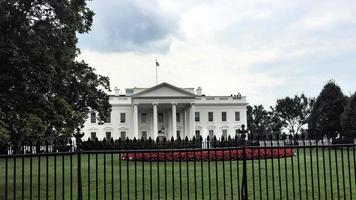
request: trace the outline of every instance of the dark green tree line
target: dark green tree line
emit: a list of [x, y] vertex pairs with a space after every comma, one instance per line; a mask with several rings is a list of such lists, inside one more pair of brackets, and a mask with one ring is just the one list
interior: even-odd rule
[[351, 97], [348, 102], [347, 106], [346, 106], [342, 115], [341, 115], [342, 135], [346, 141], [351, 142], [353, 142], [353, 139], [356, 138], [356, 91]]
[[281, 134], [282, 123], [273, 113], [273, 112], [265, 110], [265, 109], [262, 105], [254, 106], [249, 106], [251, 105], [247, 106], [247, 122], [248, 126], [247, 127], [250, 132], [250, 135], [254, 138], [261, 138], [259, 139], [274, 137], [277, 135]]

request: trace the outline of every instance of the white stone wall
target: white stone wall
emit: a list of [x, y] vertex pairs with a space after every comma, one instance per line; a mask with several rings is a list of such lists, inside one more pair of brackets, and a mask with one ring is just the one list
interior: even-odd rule
[[[242, 124], [246, 125], [247, 121], [246, 110], [246, 106], [225, 106], [221, 105], [217, 106], [200, 106], [198, 103], [195, 108], [195, 112], [200, 112], [200, 122], [195, 122], [196, 130], [200, 130], [201, 134], [204, 138], [208, 136], [208, 130], [212, 129], [217, 138], [222, 138], [222, 129], [227, 129], [227, 133], [232, 137], [235, 137], [235, 131], [240, 128]], [[213, 112], [214, 117], [213, 122], [208, 122], [208, 112]], [[222, 112], [227, 112], [227, 118], [226, 122], [222, 122]], [[240, 121], [235, 121], [235, 112], [240, 112]]]
[[[83, 129], [82, 130], [85, 134], [84, 138], [82, 139], [86, 140], [91, 136], [91, 132], [96, 132], [96, 136], [101, 140], [106, 136], [106, 132], [111, 132], [111, 136], [115, 139], [119, 138], [121, 133], [121, 131], [125, 131], [127, 136], [130, 137], [133, 133], [133, 107], [131, 106], [118, 106], [113, 105], [112, 107], [111, 118], [111, 123], [105, 123], [102, 125], [91, 123], [90, 116], [87, 120]], [[120, 113], [126, 113], [126, 122], [121, 124], [120, 119]]]
[[[195, 123], [196, 130], [200, 130], [200, 133], [204, 138], [208, 136], [208, 130], [213, 129], [215, 135], [219, 138], [221, 138], [223, 129], [227, 129], [228, 133], [231, 137], [235, 137], [235, 131], [240, 128], [242, 124], [247, 125], [246, 106], [236, 106], [210, 105], [210, 106], [195, 104], [195, 112], [200, 112], [200, 121]], [[90, 117], [88, 118], [82, 131], [85, 133], [84, 139], [87, 140], [91, 133], [95, 131], [97, 136], [100, 140], [104, 138], [107, 132], [111, 132], [112, 137], [115, 139], [119, 138], [121, 131], [125, 131], [128, 138], [133, 138], [133, 106], [118, 106], [113, 104], [111, 116], [111, 123], [105, 123], [102, 125], [94, 124], [90, 122]], [[139, 111], [138, 118], [139, 116], [139, 137], [141, 138], [142, 131], [147, 131], [147, 135], [153, 137], [152, 116], [152, 111], [149, 112], [145, 111], [147, 114], [146, 124], [141, 122], [141, 115], [142, 111]], [[177, 123], [177, 130], [180, 130], [182, 138], [185, 137], [184, 128], [184, 113], [180, 113], [181, 118], [179, 123]], [[165, 130], [171, 132], [171, 123], [168, 121], [171, 120], [171, 112], [164, 112], [165, 120]], [[214, 121], [209, 123], [208, 119], [208, 112], [214, 112]], [[126, 122], [121, 124], [120, 120], [120, 113], [126, 113]], [[222, 121], [222, 112], [227, 112], [227, 122]], [[240, 121], [235, 121], [235, 112], [240, 112]], [[196, 135], [193, 132], [191, 136]], [[172, 136], [170, 133], [169, 138]]]

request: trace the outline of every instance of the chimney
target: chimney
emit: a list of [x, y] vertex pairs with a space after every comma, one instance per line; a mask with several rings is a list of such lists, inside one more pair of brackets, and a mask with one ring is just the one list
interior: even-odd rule
[[120, 89], [116, 87], [115, 86], [114, 93], [116, 95], [120, 95]]
[[196, 94], [200, 96], [202, 95], [202, 89], [203, 88], [199, 87], [196, 89]]
[[241, 99], [242, 97], [242, 96], [239, 92], [237, 95], [237, 99]]

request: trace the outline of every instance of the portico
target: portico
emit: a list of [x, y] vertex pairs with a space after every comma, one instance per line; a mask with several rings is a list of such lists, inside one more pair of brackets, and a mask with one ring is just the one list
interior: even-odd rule
[[176, 138], [179, 134], [181, 138], [187, 136], [193, 136], [194, 132], [194, 102], [196, 95], [194, 94], [171, 85], [164, 87], [157, 85], [157, 86], [132, 95], [133, 107], [133, 123], [134, 137], [139, 138], [143, 137], [150, 138], [165, 137], [169, 139], [172, 137]]
[[134, 137], [148, 139], [149, 137], [154, 138], [164, 138], [169, 139], [172, 137], [176, 139], [178, 135], [182, 138], [187, 137], [185, 136], [192, 137], [194, 134], [194, 123], [189, 119], [194, 119], [194, 110], [193, 112], [194, 104], [192, 103], [179, 103], [175, 102], [169, 103], [162, 103], [154, 102], [152, 103], [135, 103], [133, 110], [133, 122]]

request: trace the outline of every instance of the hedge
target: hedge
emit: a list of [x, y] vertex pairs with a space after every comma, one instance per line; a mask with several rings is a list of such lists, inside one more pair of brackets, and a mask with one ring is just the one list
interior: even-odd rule
[[[122, 160], [150, 161], [190, 161], [205, 160], [203, 161], [212, 160], [216, 160], [220, 161], [225, 160], [244, 160], [244, 154], [242, 149], [236, 150], [217, 150], [211, 149], [213, 150], [191, 151], [167, 152], [160, 151], [155, 152], [135, 153], [131, 153], [123, 154], [121, 157]], [[254, 159], [262, 159], [277, 158], [292, 157], [294, 154], [293, 149], [289, 148], [285, 149], [272, 149], [266, 148], [264, 149], [245, 149], [245, 159], [249, 160]]]

